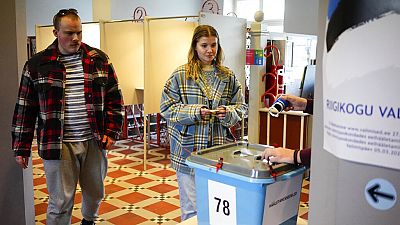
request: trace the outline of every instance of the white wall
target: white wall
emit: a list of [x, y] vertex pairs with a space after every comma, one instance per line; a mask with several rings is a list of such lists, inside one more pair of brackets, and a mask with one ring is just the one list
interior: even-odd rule
[[[126, 20], [133, 19], [133, 11], [138, 7], [144, 7], [148, 16], [155, 17], [187, 16], [192, 15], [198, 15], [205, 0], [111, 0], [111, 20]], [[26, 0], [27, 32], [27, 36], [35, 36], [35, 25], [51, 25], [53, 16], [57, 13], [59, 9], [67, 8], [74, 8], [78, 10], [78, 13], [81, 18], [82, 22], [93, 22], [93, 0], [87, 0]], [[217, 1], [222, 11], [223, 0], [217, 0]]]
[[134, 10], [138, 7], [143, 7], [146, 11], [147, 15], [153, 17], [160, 17], [179, 16], [198, 15], [203, 1], [199, 0], [133, 0], [112, 0], [111, 5], [111, 15], [112, 19], [117, 20], [133, 19], [133, 14]]
[[65, 9], [74, 8], [78, 10], [78, 13], [81, 18], [82, 22], [92, 22], [92, 0], [39, 0], [26, 0], [26, 14], [27, 22], [26, 20], [27, 28], [27, 36], [35, 36], [35, 25], [51, 25], [53, 17], [60, 9]]

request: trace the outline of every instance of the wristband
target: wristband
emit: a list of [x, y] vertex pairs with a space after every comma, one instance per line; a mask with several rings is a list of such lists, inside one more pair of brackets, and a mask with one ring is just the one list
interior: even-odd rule
[[297, 150], [294, 150], [293, 157], [293, 161], [295, 166], [299, 166], [300, 165], [297, 160], [297, 158], [299, 150], [295, 149]]

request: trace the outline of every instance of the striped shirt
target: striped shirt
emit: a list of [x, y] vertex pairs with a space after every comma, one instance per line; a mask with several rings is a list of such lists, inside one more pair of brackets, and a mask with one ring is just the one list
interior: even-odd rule
[[64, 55], [60, 57], [60, 61], [65, 65], [66, 71], [65, 104], [64, 131], [63, 140], [65, 142], [76, 142], [88, 140], [93, 138], [89, 123], [88, 116], [86, 108], [84, 92], [84, 76], [81, 56], [80, 52], [76, 54], [68, 55]]

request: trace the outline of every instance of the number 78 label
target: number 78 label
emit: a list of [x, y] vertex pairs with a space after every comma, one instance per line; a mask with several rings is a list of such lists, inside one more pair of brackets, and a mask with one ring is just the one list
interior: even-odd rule
[[208, 180], [208, 187], [209, 215], [210, 225], [219, 225], [223, 224], [230, 225], [237, 225], [236, 216], [236, 188], [233, 186], [227, 185], [216, 181]]

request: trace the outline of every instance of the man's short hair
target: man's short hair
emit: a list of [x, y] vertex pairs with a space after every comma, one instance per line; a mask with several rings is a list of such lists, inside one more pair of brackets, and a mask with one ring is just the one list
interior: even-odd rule
[[60, 29], [59, 28], [60, 22], [62, 18], [62, 17], [66, 16], [70, 16], [70, 17], [79, 19], [78, 12], [76, 9], [71, 8], [69, 9], [63, 9], [59, 10], [59, 11], [55, 16], [54, 14], [53, 21], [53, 25], [56, 30]]

